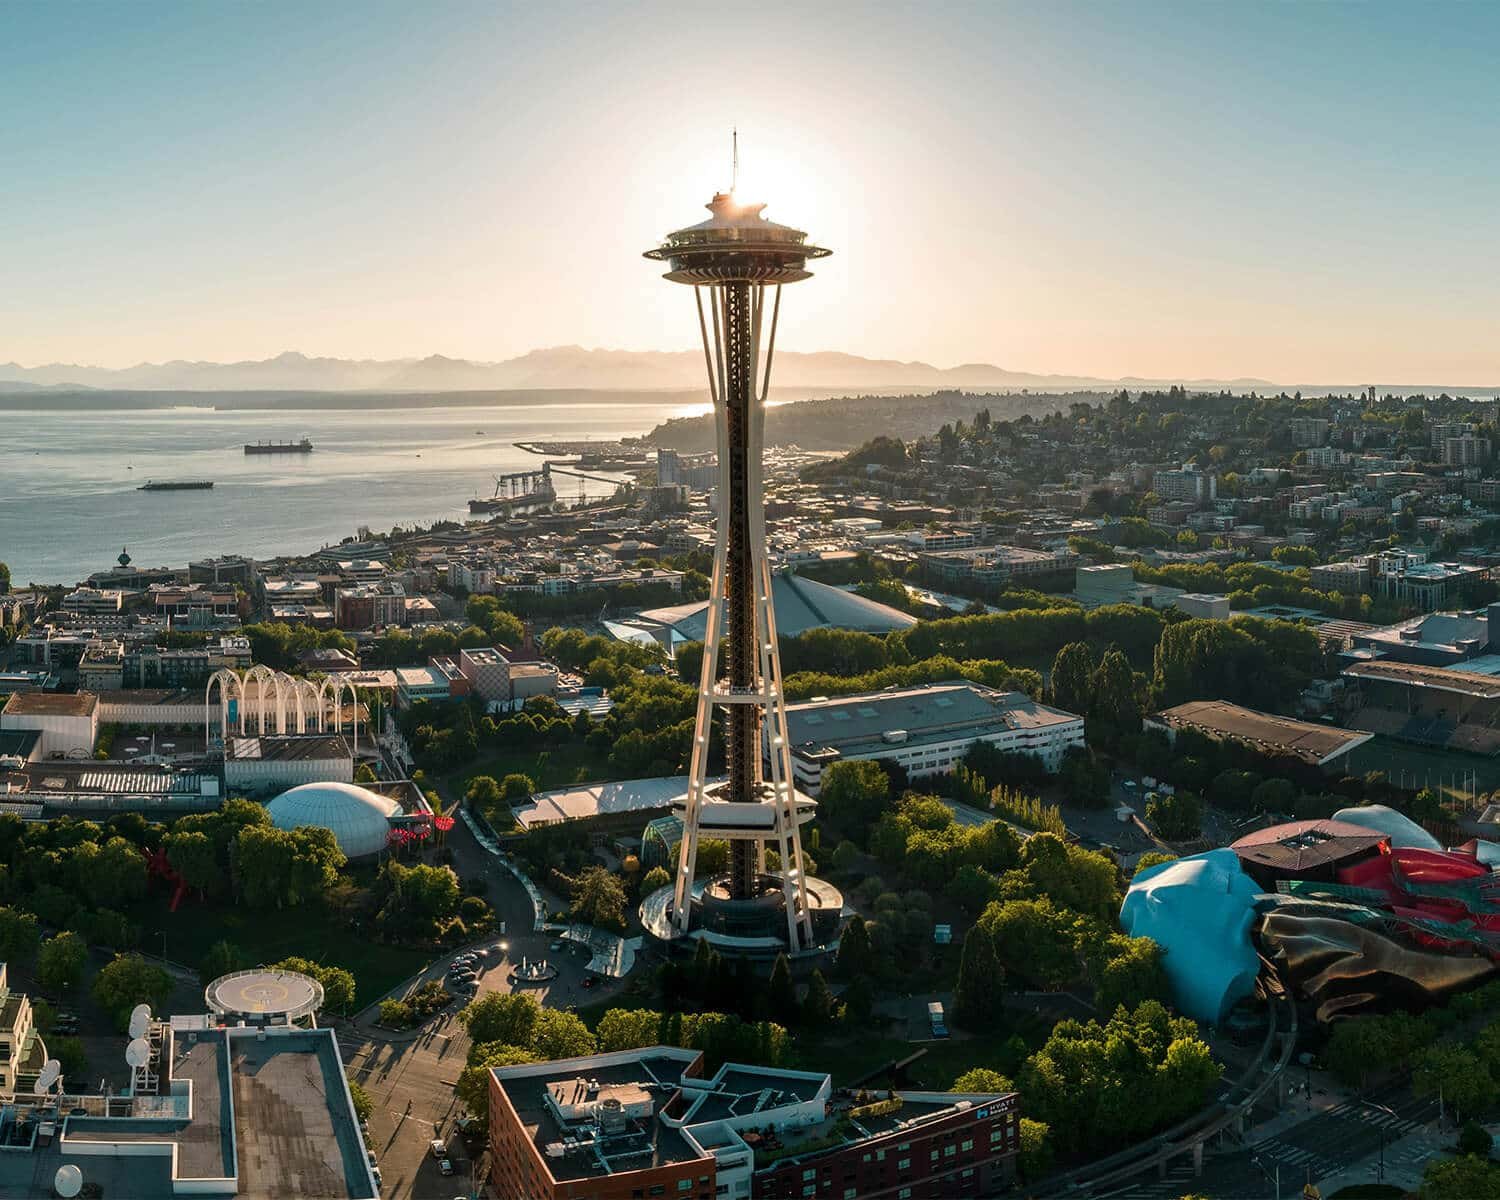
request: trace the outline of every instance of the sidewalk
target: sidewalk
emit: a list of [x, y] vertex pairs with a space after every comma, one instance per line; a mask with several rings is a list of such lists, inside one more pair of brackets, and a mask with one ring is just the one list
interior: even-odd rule
[[1251, 1145], [1275, 1137], [1307, 1121], [1324, 1115], [1355, 1098], [1356, 1093], [1338, 1084], [1328, 1072], [1315, 1070], [1311, 1074], [1312, 1093], [1310, 1099], [1307, 1091], [1308, 1073], [1304, 1067], [1292, 1063], [1285, 1069], [1285, 1076], [1289, 1091], [1283, 1107], [1273, 1115], [1257, 1123], [1247, 1125], [1242, 1139], [1237, 1142], [1236, 1148]]

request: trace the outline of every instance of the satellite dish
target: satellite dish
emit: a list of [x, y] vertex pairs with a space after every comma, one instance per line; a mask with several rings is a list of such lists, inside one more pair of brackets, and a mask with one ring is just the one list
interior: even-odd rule
[[36, 1090], [40, 1093], [47, 1093], [60, 1077], [60, 1061], [55, 1059], [47, 1059], [39, 1072], [36, 1084]]
[[149, 1006], [145, 1004], [139, 1004], [133, 1009], [129, 1021], [129, 1036], [133, 1039], [144, 1037], [149, 1027], [151, 1020], [151, 1012]]
[[83, 1185], [83, 1176], [79, 1167], [72, 1164], [65, 1164], [56, 1171], [54, 1178], [54, 1189], [58, 1196], [68, 1200], [79, 1195]]
[[132, 1040], [127, 1046], [125, 1056], [127, 1064], [133, 1068], [141, 1068], [147, 1066], [151, 1059], [151, 1045], [144, 1037], [139, 1037]]

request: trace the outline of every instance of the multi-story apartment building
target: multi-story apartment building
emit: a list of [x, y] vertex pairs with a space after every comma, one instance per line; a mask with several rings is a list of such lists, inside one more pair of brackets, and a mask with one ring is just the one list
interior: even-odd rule
[[718, 455], [712, 452], [685, 456], [671, 448], [659, 448], [657, 452], [657, 482], [661, 485], [683, 485], [694, 491], [710, 491], [716, 487], [719, 473]]
[[166, 650], [156, 645], [139, 646], [123, 657], [120, 687], [172, 689], [203, 686], [214, 672], [222, 669], [243, 670], [252, 665], [253, 659], [249, 639], [241, 635], [227, 635], [203, 646]]
[[63, 612], [85, 617], [108, 616], [119, 614], [124, 606], [125, 594], [122, 590], [81, 587], [69, 593], [63, 599], [60, 606]]
[[936, 585], [966, 584], [997, 593], [1009, 586], [1032, 587], [1047, 585], [1071, 587], [1080, 556], [1070, 550], [1046, 551], [1007, 545], [990, 547], [924, 552], [918, 555], [918, 563], [925, 577]]
[[1460, 467], [1478, 466], [1488, 461], [1491, 451], [1491, 444], [1488, 438], [1463, 436], [1446, 438], [1441, 444], [1442, 450], [1442, 461], [1445, 466]]
[[334, 599], [334, 620], [338, 628], [348, 630], [361, 630], [394, 625], [404, 625], [407, 620], [406, 592], [402, 585], [390, 582], [337, 588]]
[[1294, 447], [1307, 448], [1321, 445], [1327, 441], [1330, 423], [1327, 419], [1308, 417], [1295, 417], [1286, 422]]
[[1184, 465], [1181, 469], [1156, 471], [1152, 478], [1152, 489], [1162, 500], [1182, 500], [1204, 505], [1217, 497], [1217, 479], [1213, 474], [1200, 471], [1196, 466]]

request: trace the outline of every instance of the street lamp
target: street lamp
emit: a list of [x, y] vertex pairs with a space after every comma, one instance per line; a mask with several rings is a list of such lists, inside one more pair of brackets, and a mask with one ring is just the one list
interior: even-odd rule
[[[1384, 1124], [1377, 1126], [1379, 1134], [1379, 1152], [1377, 1182], [1383, 1182], [1384, 1176], [1384, 1149], [1386, 1137]], [[1390, 1116], [1399, 1119], [1399, 1115], [1390, 1108], [1386, 1106], [1360, 1097], [1360, 1103], [1364, 1107]]]
[[1274, 1175], [1266, 1169], [1258, 1156], [1252, 1156], [1251, 1161], [1267, 1179], [1273, 1182], [1275, 1193], [1275, 1200], [1281, 1200], [1280, 1181], [1280, 1163], [1278, 1159], [1275, 1164]]

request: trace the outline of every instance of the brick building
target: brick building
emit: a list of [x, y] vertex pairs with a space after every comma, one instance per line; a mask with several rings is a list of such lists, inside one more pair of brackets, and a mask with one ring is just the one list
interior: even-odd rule
[[829, 1075], [728, 1063], [706, 1079], [699, 1051], [660, 1046], [490, 1070], [491, 1184], [500, 1195], [537, 1200], [644, 1200], [655, 1197], [689, 1200], [772, 1200], [809, 1197], [827, 1200], [935, 1200], [991, 1194], [1010, 1179], [1020, 1141], [1017, 1095], [894, 1092], [861, 1102], [847, 1092], [834, 1090]]

